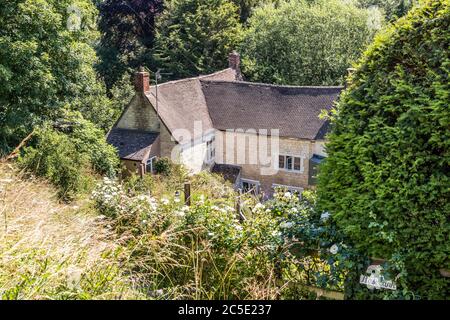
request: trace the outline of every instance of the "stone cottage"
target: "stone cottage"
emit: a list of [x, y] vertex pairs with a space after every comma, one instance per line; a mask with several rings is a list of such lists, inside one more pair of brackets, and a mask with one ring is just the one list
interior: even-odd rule
[[326, 155], [324, 150], [325, 136], [329, 123], [318, 117], [322, 110], [331, 110], [343, 87], [307, 87], [274, 85], [242, 81], [239, 53], [234, 52], [229, 55], [229, 68], [215, 73], [151, 86], [149, 73], [142, 70], [135, 74], [135, 95], [107, 136], [108, 142], [117, 148], [125, 170], [142, 175], [153, 172], [155, 160], [160, 157], [167, 157], [182, 164], [194, 174], [206, 169], [222, 175], [244, 191], [271, 193], [276, 186], [283, 186], [292, 191], [300, 191], [314, 186], [316, 182], [317, 166]]

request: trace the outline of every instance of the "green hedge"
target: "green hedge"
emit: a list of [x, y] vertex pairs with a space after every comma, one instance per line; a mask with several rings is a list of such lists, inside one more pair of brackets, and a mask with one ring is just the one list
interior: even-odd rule
[[369, 256], [386, 259], [392, 276], [399, 275], [397, 282], [400, 288], [397, 292], [358, 290], [357, 274], [355, 278], [354, 297], [395, 298], [407, 297], [434, 298], [450, 298], [450, 280], [440, 275], [440, 268], [450, 269], [450, 223], [450, 181], [449, 174], [450, 155], [449, 151], [450, 139], [449, 81], [450, 65], [450, 2], [446, 0], [426, 1], [377, 37], [360, 62], [348, 88], [341, 98], [335, 113], [331, 115], [332, 128], [327, 149], [329, 156], [322, 167], [319, 182], [320, 207], [331, 212], [338, 225], [360, 250]]

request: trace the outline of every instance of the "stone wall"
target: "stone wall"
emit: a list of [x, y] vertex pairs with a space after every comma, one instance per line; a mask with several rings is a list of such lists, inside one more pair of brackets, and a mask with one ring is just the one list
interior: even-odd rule
[[152, 106], [144, 96], [144, 95], [140, 93], [136, 93], [132, 100], [128, 106], [125, 110], [118, 122], [116, 126], [123, 129], [133, 129], [156, 132], [160, 132], [160, 122], [154, 109]]
[[[313, 187], [308, 184], [309, 170], [309, 160], [314, 154], [325, 155], [324, 146], [324, 141], [315, 141], [285, 138], [280, 138], [278, 144], [270, 139], [265, 140], [259, 136], [253, 133], [243, 132], [230, 133], [218, 132], [216, 136], [216, 154], [221, 155], [215, 158], [217, 163], [237, 165], [242, 167], [242, 179], [254, 180], [260, 182], [260, 189], [267, 194], [273, 193], [272, 184], [284, 185], [306, 189]], [[301, 157], [301, 171], [287, 171], [282, 169], [278, 169], [278, 158], [279, 154]], [[262, 146], [266, 145], [266, 150]]]

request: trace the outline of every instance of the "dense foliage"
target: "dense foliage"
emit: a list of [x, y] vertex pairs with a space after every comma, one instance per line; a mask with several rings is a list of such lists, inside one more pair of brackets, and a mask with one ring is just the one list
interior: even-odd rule
[[95, 25], [97, 11], [90, 0], [4, 0], [0, 8], [0, 99], [0, 151], [6, 152], [17, 145], [20, 140], [30, 133], [33, 127], [46, 119], [53, 119], [62, 108], [82, 111], [86, 119], [102, 124], [106, 129], [114, 118], [105, 94], [104, 86], [98, 81], [93, 65], [97, 58], [91, 45], [97, 36]]
[[405, 15], [412, 7], [412, 6], [418, 2], [417, 0], [358, 0], [361, 6], [368, 8], [372, 6], [376, 6], [382, 9], [388, 21], [393, 21]]
[[281, 1], [278, 5], [270, 4], [254, 11], [240, 49], [243, 59], [244, 74], [251, 80], [260, 82], [297, 85], [331, 85], [342, 84], [347, 69], [360, 55], [372, 38], [374, 31], [381, 26], [376, 23], [371, 26], [368, 22], [369, 14], [368, 10], [357, 8], [355, 5], [338, 0], [320, 0], [314, 1], [295, 0], [291, 1]]
[[99, 29], [102, 35], [98, 50], [101, 60], [97, 68], [110, 89], [121, 77], [126, 71], [135, 70], [139, 67], [144, 65], [151, 69], [154, 69], [154, 63], [152, 57], [152, 49], [154, 44], [155, 30], [155, 22], [156, 18], [163, 10], [163, 0], [109, 0], [100, 2], [98, 6], [99, 12]]
[[116, 150], [110, 145], [106, 143], [103, 131], [97, 128], [91, 123], [85, 120], [78, 114], [68, 114], [65, 118], [52, 124], [45, 124], [42, 128], [36, 129], [32, 146], [26, 148], [19, 160], [19, 164], [39, 176], [44, 177], [59, 188], [59, 196], [65, 200], [70, 200], [83, 191], [88, 190], [92, 179], [91, 174], [99, 174], [114, 177], [119, 164]]
[[182, 78], [194, 75], [210, 73], [227, 67], [227, 58], [229, 53], [236, 48], [240, 41], [242, 32], [242, 28], [239, 21], [238, 8], [228, 0], [174, 0], [166, 3], [167, 9], [157, 21], [156, 52], [155, 57], [163, 71], [171, 73], [171, 78]]
[[154, 188], [147, 190], [132, 187], [128, 181], [123, 185], [107, 178], [99, 185], [93, 195], [97, 209], [111, 220], [114, 231], [128, 236], [128, 247], [133, 247], [133, 255], [129, 259], [139, 286], [150, 289], [150, 295], [159, 299], [276, 299], [302, 299], [315, 297], [308, 286], [314, 286], [343, 291], [344, 277], [354, 260], [352, 251], [337, 235], [329, 220], [322, 218], [314, 209], [313, 202], [302, 200], [290, 193], [280, 189], [273, 201], [263, 204], [250, 197], [242, 198], [242, 207], [246, 220], [240, 221], [234, 207], [237, 195], [215, 177], [203, 175], [192, 179], [207, 182], [206, 192], [195, 187], [190, 208], [184, 205], [182, 196], [174, 196], [174, 192], [155, 197]]
[[332, 213], [340, 229], [362, 250], [372, 257], [382, 258], [394, 265], [405, 280], [402, 284], [402, 288], [424, 298], [448, 298], [450, 280], [440, 275], [440, 269], [450, 269], [450, 225], [449, 221], [450, 203], [449, 175], [450, 153], [450, 126], [449, 91], [450, 58], [449, 53], [450, 3], [446, 0], [425, 2], [376, 38], [375, 42], [365, 54], [351, 80], [352, 84], [342, 97], [336, 111], [332, 116], [333, 129], [327, 147], [329, 156], [321, 170], [319, 190], [321, 205]]

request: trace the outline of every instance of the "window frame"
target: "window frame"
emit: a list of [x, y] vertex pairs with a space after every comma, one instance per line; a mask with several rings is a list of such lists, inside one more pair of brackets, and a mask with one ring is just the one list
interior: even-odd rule
[[[301, 156], [288, 154], [279, 154], [278, 157], [278, 169], [286, 172], [303, 173], [304, 171], [304, 167], [302, 171], [302, 162], [304, 162], [304, 160]], [[296, 159], [298, 159], [299, 163], [299, 170], [295, 169], [296, 165]], [[285, 167], [280, 167], [281, 162], [282, 164], [283, 162], [284, 166]], [[289, 162], [290, 163], [290, 167], [292, 168], [289, 168]]]
[[[149, 157], [146, 162], [145, 169], [146, 169], [146, 173], [149, 173], [154, 174], [154, 161], [155, 161], [157, 157], [155, 156], [151, 156], [153, 157]], [[148, 167], [150, 163], [150, 171], [148, 171]]]

